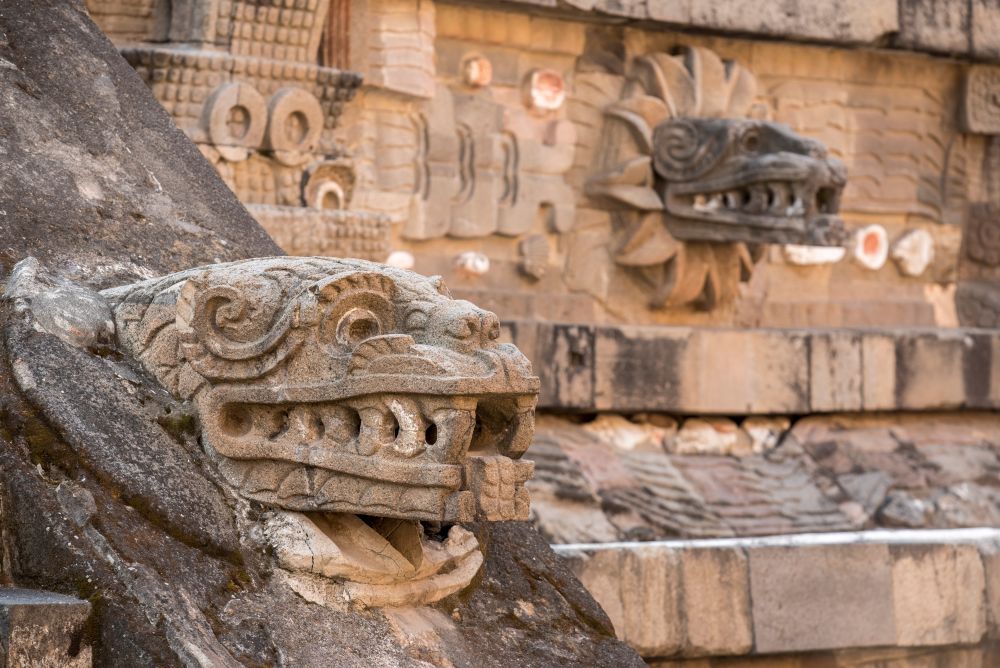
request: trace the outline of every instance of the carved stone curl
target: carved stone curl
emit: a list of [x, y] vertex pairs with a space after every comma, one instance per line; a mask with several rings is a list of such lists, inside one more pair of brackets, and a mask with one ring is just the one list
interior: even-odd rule
[[846, 174], [842, 163], [827, 156], [825, 147], [778, 124], [745, 118], [757, 92], [754, 76], [736, 63], [725, 62], [708, 49], [691, 48], [676, 56], [658, 52], [633, 61], [620, 100], [604, 110], [608, 120], [601, 152], [602, 168], [587, 183], [588, 194], [609, 204], [625, 239], [615, 254], [619, 265], [639, 269], [652, 284], [651, 306], [660, 307], [700, 303], [708, 307], [734, 298], [738, 283], [748, 275], [754, 263], [746, 243], [786, 243], [810, 245], [838, 245], [844, 241], [843, 223], [836, 215]]
[[479, 520], [525, 520], [530, 505], [524, 482], [532, 476], [533, 463], [517, 461], [531, 441], [538, 382], [526, 358], [512, 345], [500, 343], [497, 316], [450, 296], [440, 280], [370, 263], [319, 258], [268, 258], [195, 269], [101, 293], [113, 309], [119, 344], [175, 395], [193, 400], [201, 422], [203, 445], [237, 495], [274, 509], [263, 530], [294, 589], [313, 601], [355, 601], [367, 605], [396, 605], [435, 601], [466, 586], [483, 561], [474, 537], [455, 523]]

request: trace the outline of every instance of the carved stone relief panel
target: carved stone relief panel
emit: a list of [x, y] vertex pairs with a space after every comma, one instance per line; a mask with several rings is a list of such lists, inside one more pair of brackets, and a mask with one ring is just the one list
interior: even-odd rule
[[964, 127], [969, 132], [984, 134], [1000, 134], [1000, 68], [986, 65], [971, 66], [966, 76], [962, 108]]
[[[517, 236], [531, 232], [556, 233], [568, 231], [574, 222], [576, 194], [563, 178], [573, 164], [576, 137], [574, 124], [558, 115], [565, 93], [556, 95], [550, 109], [532, 106], [531, 93], [543, 81], [563, 83], [561, 75], [547, 71], [548, 79], [540, 79], [538, 70], [524, 75], [525, 98], [508, 105], [485, 86], [440, 85], [416, 125], [419, 145], [416, 158], [418, 174], [413, 209], [402, 233], [408, 239], [429, 239], [441, 237], [472, 238], [494, 235]], [[489, 67], [487, 58], [473, 57], [478, 76]]]
[[650, 284], [650, 305], [660, 307], [699, 303], [708, 307], [734, 299], [737, 285], [755, 263], [747, 244], [776, 243], [839, 245], [846, 238], [837, 211], [846, 175], [842, 163], [828, 156], [824, 146], [772, 122], [743, 118], [756, 98], [756, 78], [737, 63], [725, 62], [705, 48], [690, 48], [677, 55], [658, 53], [636, 58], [630, 65], [621, 99], [604, 109], [607, 120], [597, 158], [600, 167], [585, 184], [588, 195], [610, 208], [623, 238], [614, 256], [617, 264], [637, 269], [637, 275]]
[[[315, 236], [318, 247], [361, 253], [362, 257], [384, 260], [389, 230], [376, 216], [360, 213], [349, 216], [327, 212], [349, 209], [356, 181], [353, 164], [332, 134], [345, 103], [352, 98], [361, 81], [359, 75], [319, 64], [321, 43], [327, 30], [327, 43], [344, 37], [331, 33], [342, 25], [326, 17], [331, 3], [319, 0], [284, 0], [263, 4], [241, 0], [155, 0], [144, 19], [149, 24], [145, 43], [126, 42], [120, 49], [183, 131], [190, 137], [251, 212], [280, 239], [289, 253], [301, 250], [303, 237]], [[343, 7], [338, 7], [338, 20], [343, 22]]]
[[960, 281], [955, 298], [957, 310], [961, 322], [964, 326], [995, 328], [1000, 326], [1000, 206], [994, 203], [980, 203], [971, 206], [962, 241], [962, 262], [960, 268]]
[[87, 0], [86, 5], [88, 12], [101, 29], [109, 36], [126, 39], [149, 39], [153, 34], [154, 27], [153, 23], [155, 11], [159, 4], [158, 0]]
[[[774, 118], [826, 143], [848, 164], [850, 177], [844, 189], [840, 210], [846, 215], [882, 216], [893, 221], [961, 224], [966, 204], [976, 198], [982, 142], [962, 134], [945, 82], [933, 88], [921, 83], [922, 72], [909, 73], [910, 81], [903, 80], [904, 73], [890, 70], [884, 87], [852, 80], [831, 85], [828, 81], [799, 77], [784, 79], [770, 84], [766, 93], [774, 102]], [[947, 72], [935, 73], [946, 81]]]
[[[523, 483], [532, 476], [533, 464], [518, 460], [531, 442], [538, 382], [526, 358], [512, 345], [500, 343], [497, 316], [451, 297], [441, 281], [367, 262], [319, 259], [267, 258], [197, 269], [102, 292], [113, 312], [119, 343], [172, 393], [195, 403], [202, 427], [204, 447], [236, 494], [271, 509], [262, 527], [291, 586], [308, 599], [323, 603], [348, 600], [367, 605], [418, 604], [436, 600], [467, 586], [483, 561], [476, 539], [456, 522], [526, 520], [529, 501]], [[442, 523], [443, 540], [431, 540], [420, 523]]]
[[960, 268], [960, 281], [955, 298], [957, 313], [962, 324], [966, 326], [993, 328], [1000, 327], [1000, 184], [1000, 67], [975, 64], [966, 73], [962, 110], [965, 129], [971, 133], [989, 135], [983, 161], [984, 199], [968, 207], [968, 215], [962, 237], [962, 260]]

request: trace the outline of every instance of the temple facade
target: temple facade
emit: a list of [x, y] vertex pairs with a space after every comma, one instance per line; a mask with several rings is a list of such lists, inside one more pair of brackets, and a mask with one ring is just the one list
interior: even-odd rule
[[533, 446], [532, 518], [610, 615], [619, 634], [653, 665], [711, 665], [783, 654], [773, 665], [851, 665], [869, 660], [891, 665], [994, 665], [1000, 633], [1000, 564], [991, 527], [1000, 527], [1000, 97], [1000, 9], [987, 4], [914, 0], [839, 0], [832, 3], [650, 0], [87, 0], [86, 8], [189, 138], [272, 237], [289, 255], [355, 257], [442, 277], [451, 294], [500, 314], [500, 339], [518, 345], [540, 378], [539, 418]]

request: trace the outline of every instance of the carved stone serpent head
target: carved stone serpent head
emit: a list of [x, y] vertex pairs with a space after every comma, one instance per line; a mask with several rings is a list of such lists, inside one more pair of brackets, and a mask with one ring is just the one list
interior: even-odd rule
[[622, 238], [614, 260], [651, 288], [650, 304], [655, 308], [697, 305], [710, 308], [735, 299], [739, 282], [749, 276], [755, 262], [749, 245], [770, 243], [839, 246], [847, 239], [843, 221], [837, 216], [847, 169], [820, 142], [801, 136], [781, 124], [748, 117], [757, 95], [757, 81], [749, 71], [705, 48], [693, 47], [674, 53], [654, 53], [636, 58], [630, 65], [619, 99], [607, 106], [596, 170], [585, 185], [587, 193], [613, 214]]
[[283, 566], [314, 575], [342, 578], [370, 588], [346, 596], [371, 604], [399, 602], [391, 592], [370, 590], [371, 585], [390, 585], [459, 570], [457, 561], [475, 554], [461, 579], [466, 584], [482, 561], [473, 537], [455, 526], [443, 548], [426, 542], [419, 520], [437, 526], [477, 520], [525, 520], [530, 503], [523, 483], [532, 476], [532, 463], [517, 461], [531, 442], [538, 382], [528, 361], [513, 345], [501, 343], [498, 317], [465, 301], [452, 299], [440, 280], [363, 261], [281, 257], [213, 265], [102, 292], [113, 310], [119, 344], [175, 395], [193, 400], [201, 421], [204, 449], [217, 459], [222, 475], [240, 496], [278, 510], [267, 530]]

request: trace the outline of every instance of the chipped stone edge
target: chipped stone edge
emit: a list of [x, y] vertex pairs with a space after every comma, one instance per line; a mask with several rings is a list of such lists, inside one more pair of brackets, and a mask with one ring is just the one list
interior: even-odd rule
[[[880, 647], [938, 647], [1000, 640], [1000, 596], [990, 584], [1000, 580], [1000, 528], [975, 527], [958, 529], [898, 530], [883, 529], [858, 531], [708, 539], [683, 539], [637, 542], [554, 544], [552, 550], [569, 561], [571, 568], [598, 599], [611, 597], [612, 609], [607, 610], [621, 639], [631, 643], [646, 658], [758, 655], [786, 652], [843, 650], [866, 645], [861, 637], [836, 640], [819, 635], [810, 646], [775, 646], [773, 637], [766, 648], [759, 648], [760, 631], [797, 612], [785, 610], [772, 611], [754, 599], [752, 588], [760, 585], [762, 575], [753, 576], [754, 557], [778, 550], [802, 550], [831, 552], [828, 563], [841, 563], [836, 557], [858, 547], [885, 547], [887, 561], [884, 577], [892, 600], [840, 601], [841, 605], [897, 608], [889, 627], [894, 641]], [[734, 647], [724, 634], [717, 639], [717, 646], [697, 642], [683, 621], [686, 617], [684, 590], [691, 588], [733, 600], [743, 597], [750, 602], [749, 609], [736, 614], [744, 619], [718, 620], [728, 628], [748, 628], [752, 635], [752, 644]], [[684, 554], [743, 553], [739, 561], [746, 578], [720, 573], [716, 584], [685, 582], [680, 565]], [[922, 598], [929, 602], [920, 609], [898, 609], [908, 599], [907, 584], [912, 585], [916, 570]], [[942, 580], [939, 572], [942, 562], [949, 562], [954, 578]], [[659, 611], [651, 620], [648, 614], [629, 614], [628, 610]], [[936, 572], [930, 580], [918, 576], [921, 568]], [[819, 581], [830, 575], [818, 570], [809, 576]], [[872, 570], [856, 574], [859, 581], [872, 577]], [[984, 586], [967, 588], [969, 576]], [[936, 620], [960, 620], [944, 628]], [[855, 574], [838, 572], [839, 578], [855, 579]], [[621, 565], [612, 572], [605, 566], [611, 562]], [[838, 603], [831, 598], [824, 606]], [[643, 560], [630, 557], [642, 553]], [[782, 607], [796, 606], [795, 600]], [[645, 571], [637, 566], [646, 563]]]

